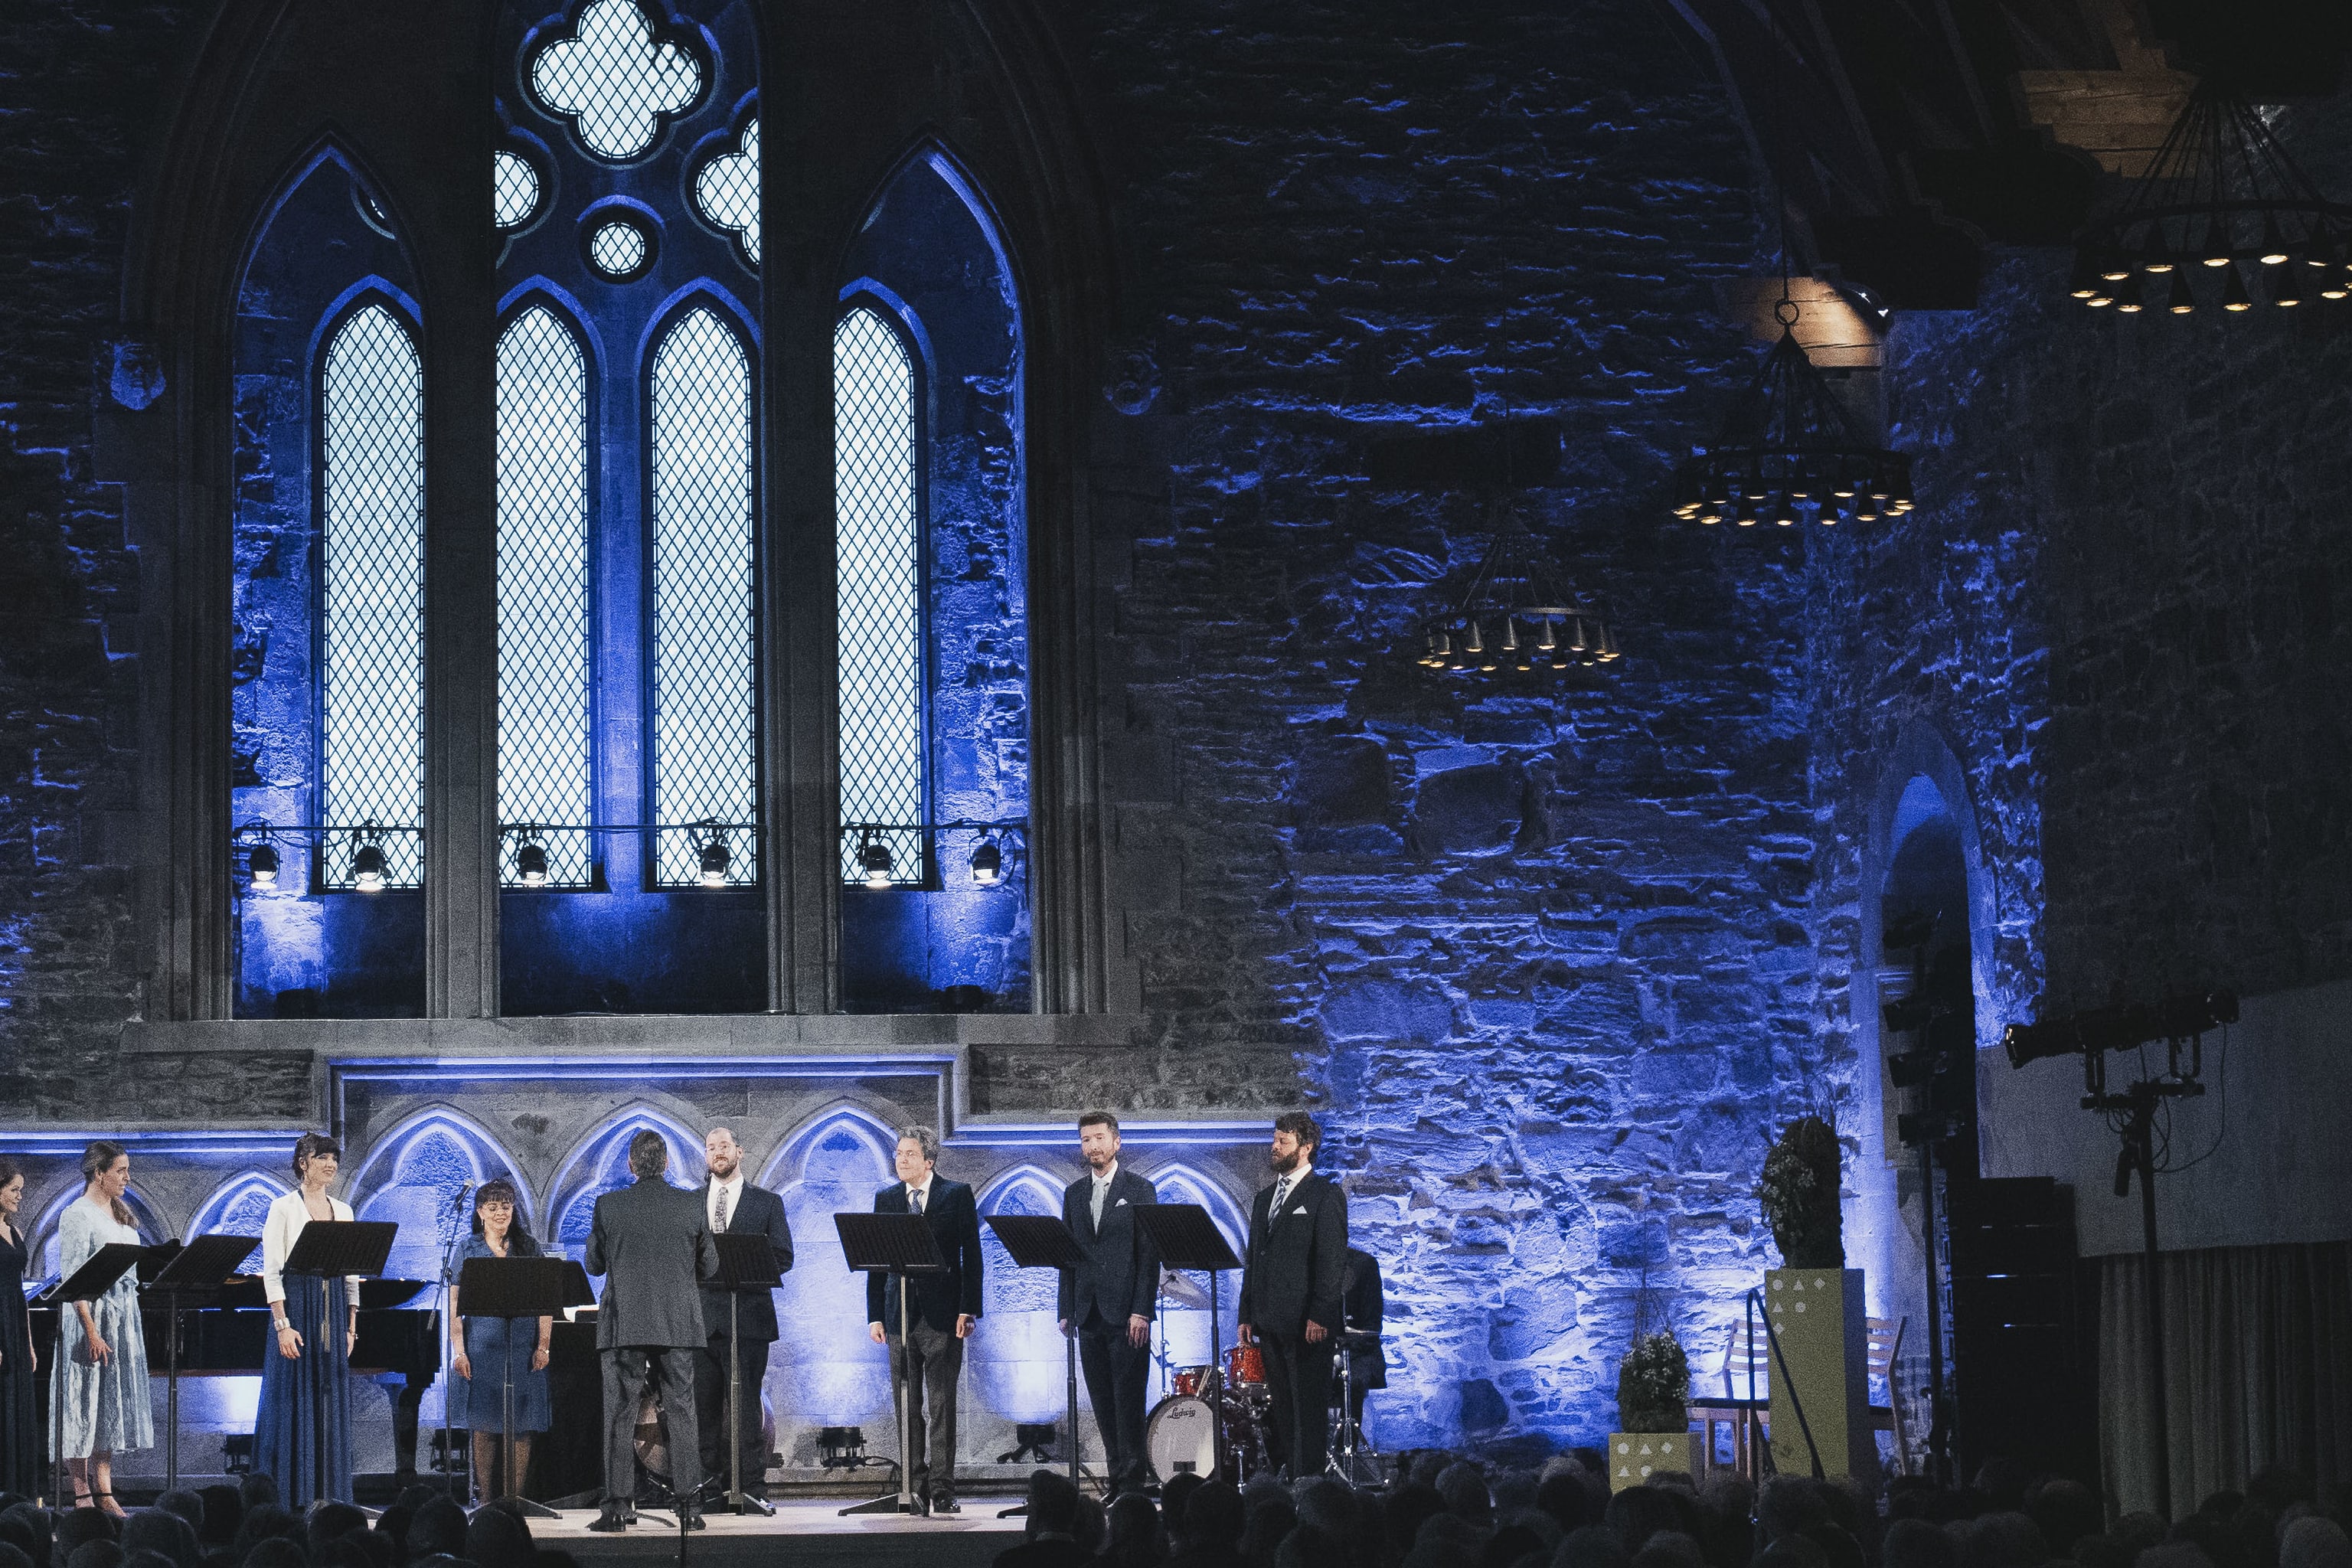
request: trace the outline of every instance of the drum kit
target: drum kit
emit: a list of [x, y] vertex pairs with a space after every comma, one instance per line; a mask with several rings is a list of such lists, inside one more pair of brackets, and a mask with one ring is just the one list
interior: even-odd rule
[[[1191, 1472], [1210, 1478], [1224, 1476], [1239, 1483], [1271, 1468], [1271, 1401], [1261, 1350], [1255, 1345], [1234, 1345], [1223, 1350], [1223, 1363], [1169, 1367], [1163, 1352], [1160, 1361], [1171, 1391], [1152, 1408], [1146, 1422], [1146, 1453], [1153, 1473], [1162, 1481]], [[1221, 1397], [1224, 1412], [1224, 1446], [1220, 1455], [1216, 1440], [1216, 1405]]]

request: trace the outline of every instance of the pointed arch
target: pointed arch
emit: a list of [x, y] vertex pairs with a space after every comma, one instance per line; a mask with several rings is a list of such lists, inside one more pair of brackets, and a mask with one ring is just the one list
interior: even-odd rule
[[[1166, 1366], [1207, 1364], [1213, 1346], [1234, 1343], [1239, 1279], [1230, 1275], [1216, 1283], [1217, 1318], [1213, 1336], [1208, 1309], [1164, 1302], [1156, 1329]], [[1244, 1250], [1246, 1236], [1245, 1212], [1216, 1173], [1176, 1160], [1143, 1171], [1162, 1203], [1199, 1204], [1240, 1257]], [[1212, 1299], [1212, 1280], [1206, 1273], [1190, 1272], [1181, 1275], [1202, 1300]], [[1165, 1391], [1165, 1373], [1157, 1363], [1153, 1373], [1154, 1398]]]
[[640, 1101], [614, 1113], [583, 1138], [565, 1158], [549, 1186], [545, 1212], [550, 1218], [541, 1239], [551, 1249], [578, 1259], [588, 1240], [595, 1197], [631, 1183], [626, 1158], [628, 1143], [639, 1131], [650, 1130], [663, 1136], [670, 1161], [664, 1178], [678, 1187], [693, 1184], [680, 1178], [695, 1172], [702, 1139], [673, 1113]]
[[273, 1173], [249, 1169], [226, 1178], [195, 1207], [186, 1227], [184, 1239], [208, 1234], [249, 1235], [256, 1238], [256, 1249], [237, 1267], [240, 1273], [257, 1268], [259, 1243], [268, 1207], [277, 1198], [294, 1190], [291, 1183]]
[[795, 1241], [796, 1261], [775, 1299], [780, 1320], [801, 1326], [774, 1347], [775, 1384], [800, 1421], [814, 1426], [862, 1424], [887, 1408], [889, 1394], [887, 1357], [868, 1339], [866, 1279], [847, 1269], [832, 1217], [837, 1212], [870, 1212], [876, 1191], [890, 1180], [897, 1133], [881, 1116], [854, 1102], [837, 1101], [817, 1111], [786, 1140], [768, 1166], [762, 1183], [782, 1195]]
[[[37, 1258], [44, 1279], [53, 1280], [58, 1277], [58, 1226], [68, 1206], [81, 1196], [87, 1184], [77, 1172], [71, 1175], [61, 1190], [52, 1194], [41, 1209], [37, 1225], [29, 1229], [30, 1257]], [[171, 1229], [161, 1217], [151, 1199], [141, 1191], [134, 1178], [123, 1195], [143, 1244], [152, 1246], [171, 1237]]]
[[434, 1105], [409, 1115], [374, 1142], [343, 1189], [360, 1220], [391, 1220], [402, 1227], [384, 1272], [387, 1278], [434, 1279], [442, 1251], [453, 1237], [470, 1228], [471, 1206], [459, 1199], [466, 1186], [504, 1176], [518, 1191], [518, 1222], [530, 1227], [531, 1196], [515, 1162], [496, 1137], [467, 1115], [446, 1105]]

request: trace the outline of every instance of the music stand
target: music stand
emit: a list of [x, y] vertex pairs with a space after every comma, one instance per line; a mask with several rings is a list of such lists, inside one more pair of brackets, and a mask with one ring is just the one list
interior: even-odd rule
[[[475, 1258], [465, 1261], [457, 1281], [458, 1305], [471, 1310], [458, 1318], [469, 1315], [530, 1321], [560, 1315], [565, 1308], [580, 1304], [586, 1282], [583, 1275], [576, 1291], [570, 1275], [578, 1267], [562, 1257]], [[515, 1352], [510, 1342], [502, 1359], [501, 1450], [509, 1495], [527, 1517], [555, 1518], [558, 1511], [522, 1497], [514, 1458], [512, 1363]], [[453, 1389], [445, 1384], [445, 1402]]]
[[[281, 1275], [318, 1279], [322, 1282], [351, 1276], [380, 1278], [399, 1228], [394, 1222], [310, 1220], [306, 1224], [280, 1271]], [[331, 1478], [322, 1473], [329, 1445], [322, 1441], [314, 1444], [310, 1490], [312, 1497], [329, 1497]], [[314, 1323], [303, 1340], [314, 1348], [320, 1345], [321, 1326]], [[346, 1331], [344, 1323], [335, 1323], [331, 1331], [340, 1335]], [[357, 1307], [356, 1300], [346, 1302], [347, 1310]], [[321, 1307], [324, 1312], [326, 1297], [322, 1288]], [[273, 1343], [264, 1353], [277, 1353]]]
[[[106, 1243], [72, 1275], [39, 1294], [38, 1300], [58, 1306], [58, 1327], [53, 1350], [53, 1365], [62, 1367], [68, 1318], [77, 1316], [66, 1310], [71, 1305], [99, 1300], [138, 1263], [148, 1249], [135, 1243]], [[51, 1453], [58, 1491], [52, 1503], [63, 1505], [68, 1491], [63, 1446], [63, 1392], [68, 1383], [61, 1370], [56, 1376], [52, 1404], [53, 1440]]]
[[1209, 1274], [1212, 1347], [1211, 1385], [1215, 1452], [1221, 1473], [1228, 1462], [1226, 1437], [1220, 1319], [1219, 1272], [1242, 1267], [1225, 1237], [1202, 1205], [1160, 1203], [1140, 1206], [1133, 1212], [1160, 1252], [1162, 1268], [1181, 1271], [1203, 1271]]
[[888, 1272], [898, 1283], [901, 1352], [894, 1372], [901, 1448], [898, 1496], [880, 1498], [838, 1510], [842, 1516], [872, 1512], [917, 1512], [920, 1510], [912, 1495], [911, 1464], [912, 1440], [911, 1359], [907, 1344], [909, 1316], [908, 1274], [944, 1271], [947, 1268], [924, 1215], [836, 1213], [835, 1217], [847, 1266], [855, 1272]]
[[728, 1292], [730, 1322], [727, 1403], [730, 1486], [725, 1501], [738, 1515], [753, 1511], [772, 1517], [774, 1510], [765, 1500], [750, 1497], [741, 1487], [740, 1312], [742, 1293], [754, 1290], [772, 1291], [781, 1286], [782, 1270], [771, 1240], [763, 1234], [720, 1232], [712, 1235], [719, 1258], [719, 1275], [707, 1288]]
[[147, 1286], [150, 1290], [163, 1297], [167, 1321], [166, 1489], [178, 1489], [177, 1446], [179, 1421], [178, 1381], [183, 1313], [193, 1296], [203, 1305], [231, 1278], [260, 1242], [257, 1237], [212, 1233], [182, 1244], [173, 1242], [151, 1250], [151, 1256], [166, 1258]]
[[[985, 1223], [1003, 1243], [1017, 1268], [1047, 1268], [1066, 1271], [1084, 1262], [1086, 1257], [1066, 1223], [1057, 1216], [1013, 1215], [987, 1215]], [[1069, 1478], [1074, 1487], [1078, 1487], [1082, 1471], [1076, 1415], [1077, 1385], [1076, 1325], [1073, 1322], [1066, 1335], [1066, 1402]], [[1025, 1515], [1025, 1504], [999, 1511], [1000, 1519]]]

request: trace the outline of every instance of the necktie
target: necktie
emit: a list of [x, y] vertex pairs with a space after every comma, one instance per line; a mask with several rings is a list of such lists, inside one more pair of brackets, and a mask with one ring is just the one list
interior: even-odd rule
[[1269, 1226], [1281, 1215], [1291, 1184], [1291, 1176], [1286, 1175], [1277, 1181], [1268, 1216]]
[[718, 1206], [715, 1230], [723, 1233], [728, 1229], [730, 1215], [730, 1189], [722, 1185], [718, 1191]]
[[908, 1191], [909, 1210], [913, 1214], [919, 1215], [924, 1212], [924, 1194], [922, 1190], [909, 1186]]
[[1096, 1228], [1099, 1229], [1104, 1211], [1108, 1189], [1108, 1183], [1098, 1179], [1093, 1183], [1091, 1218]]

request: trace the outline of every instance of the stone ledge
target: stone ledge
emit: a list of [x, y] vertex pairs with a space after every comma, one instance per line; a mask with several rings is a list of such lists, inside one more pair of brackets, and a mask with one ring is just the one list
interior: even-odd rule
[[499, 1057], [519, 1054], [598, 1057], [672, 1056], [687, 1060], [719, 1054], [788, 1057], [849, 1053], [951, 1058], [971, 1047], [1126, 1047], [1143, 1037], [1150, 1021], [1133, 1015], [777, 1015], [721, 1016], [668, 1016], [496, 1019], [270, 1020], [132, 1023], [124, 1027], [121, 1046], [129, 1054], [178, 1054], [306, 1052], [336, 1063]]

